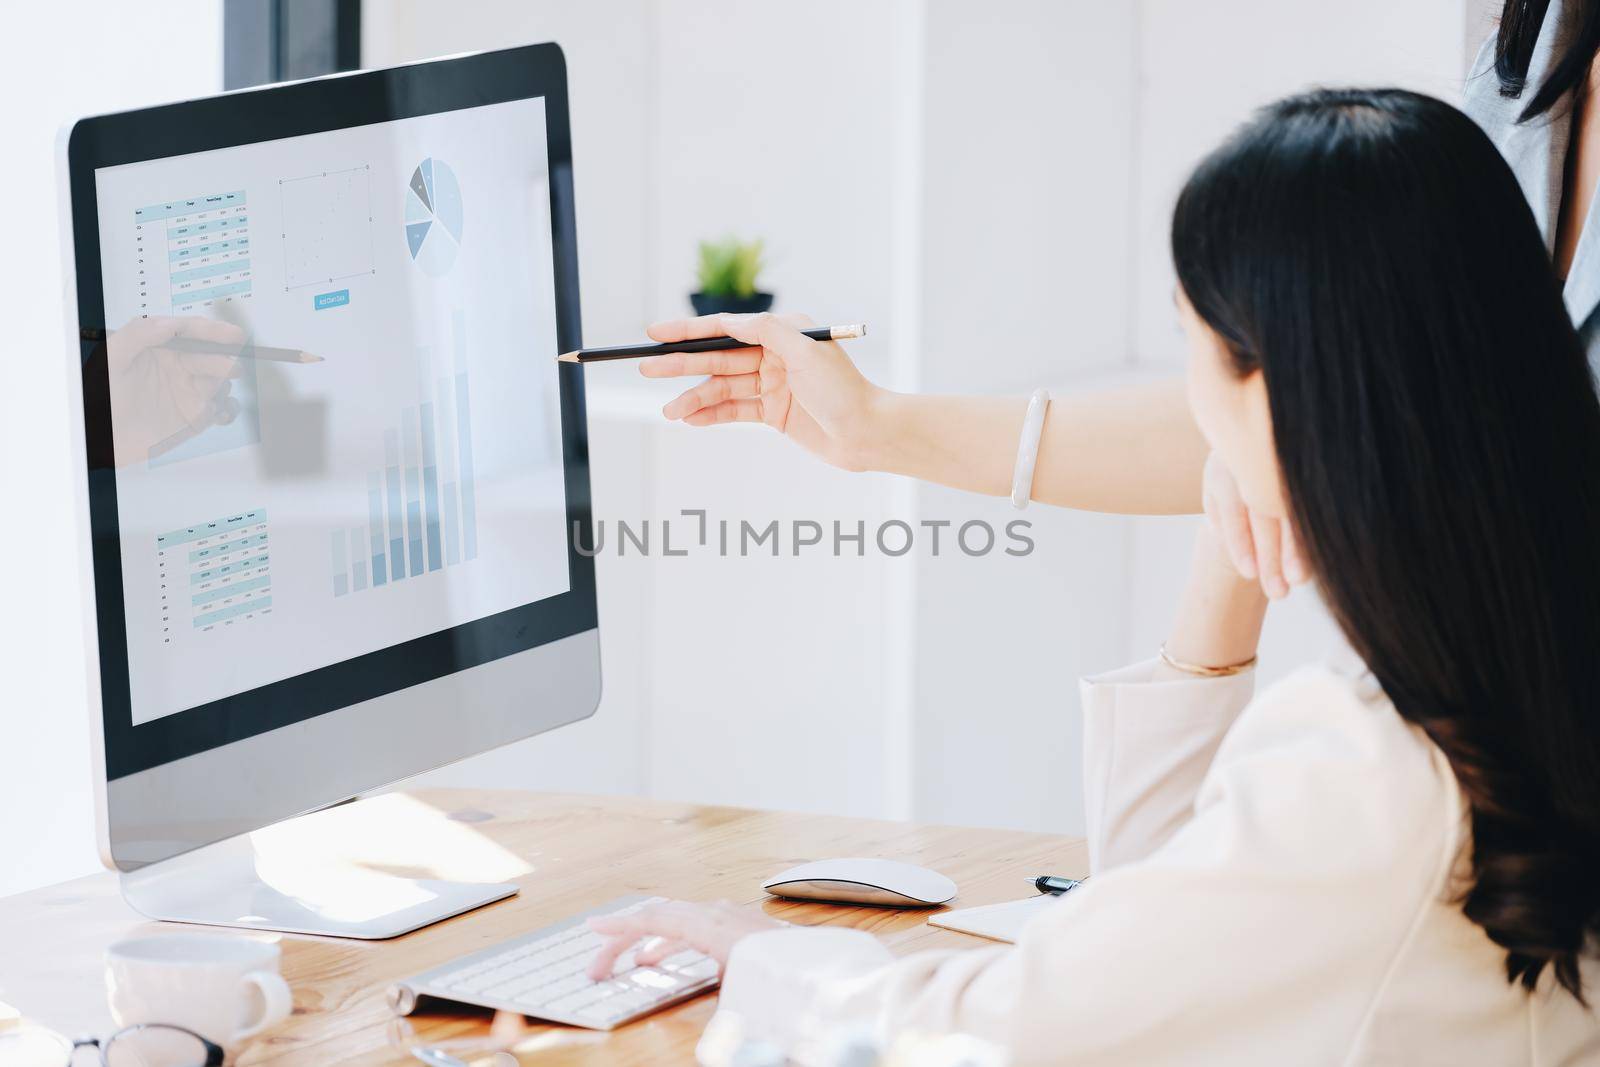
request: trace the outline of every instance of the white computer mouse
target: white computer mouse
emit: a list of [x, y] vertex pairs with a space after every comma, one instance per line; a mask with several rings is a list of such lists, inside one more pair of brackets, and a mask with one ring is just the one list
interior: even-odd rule
[[762, 885], [769, 893], [788, 898], [845, 904], [899, 907], [934, 907], [955, 898], [957, 887], [951, 879], [932, 870], [899, 861], [871, 858], [844, 858], [810, 862], [784, 871]]

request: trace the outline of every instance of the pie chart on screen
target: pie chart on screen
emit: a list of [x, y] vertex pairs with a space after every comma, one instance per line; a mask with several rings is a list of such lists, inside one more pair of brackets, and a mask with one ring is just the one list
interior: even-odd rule
[[459, 186], [453, 170], [443, 161], [430, 157], [423, 160], [412, 173], [406, 196], [405, 230], [409, 253], [416, 264], [430, 276], [441, 276], [450, 270], [456, 259], [463, 233], [464, 208]]

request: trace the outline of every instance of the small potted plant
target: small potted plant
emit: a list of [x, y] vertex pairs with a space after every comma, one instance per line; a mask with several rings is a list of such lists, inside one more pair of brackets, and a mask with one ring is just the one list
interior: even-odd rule
[[762, 258], [763, 245], [761, 241], [742, 242], [733, 236], [717, 242], [702, 241], [699, 246], [698, 291], [689, 294], [695, 313], [703, 315], [725, 312], [742, 313], [757, 313], [769, 310], [773, 304], [774, 294], [757, 290], [758, 276], [764, 265]]

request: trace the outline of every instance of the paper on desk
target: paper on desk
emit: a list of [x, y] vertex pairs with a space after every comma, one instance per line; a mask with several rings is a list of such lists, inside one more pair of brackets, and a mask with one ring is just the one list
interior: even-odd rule
[[994, 940], [1010, 943], [1017, 941], [1025, 924], [1056, 902], [1058, 898], [1048, 894], [1039, 894], [1020, 900], [946, 912], [932, 916], [926, 921], [931, 925]]

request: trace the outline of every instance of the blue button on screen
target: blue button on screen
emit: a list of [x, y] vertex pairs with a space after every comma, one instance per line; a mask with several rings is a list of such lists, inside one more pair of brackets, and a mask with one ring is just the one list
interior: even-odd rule
[[314, 310], [320, 310], [347, 305], [351, 299], [348, 288], [340, 290], [318, 294], [314, 298]]

